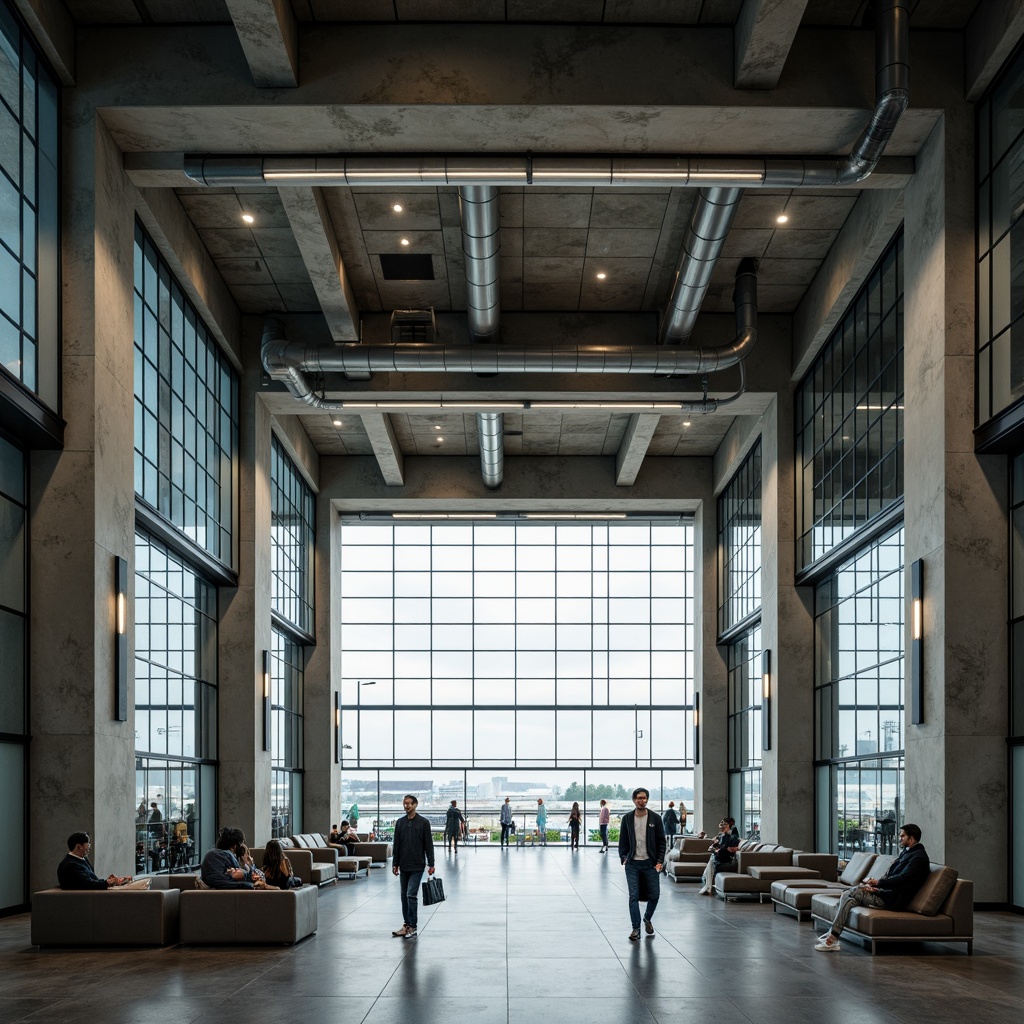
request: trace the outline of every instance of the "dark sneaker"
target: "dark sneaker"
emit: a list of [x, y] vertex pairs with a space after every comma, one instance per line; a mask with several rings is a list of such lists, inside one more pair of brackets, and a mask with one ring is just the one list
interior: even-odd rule
[[639, 928], [635, 928], [637, 929], [633, 929], [629, 936], [629, 941], [638, 941], [640, 936], [640, 932]]
[[655, 931], [652, 922], [646, 919], [644, 921], [645, 930], [647, 935], [654, 935]]

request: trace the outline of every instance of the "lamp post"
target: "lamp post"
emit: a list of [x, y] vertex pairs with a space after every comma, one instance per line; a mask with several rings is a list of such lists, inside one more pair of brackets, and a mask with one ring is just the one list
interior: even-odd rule
[[361, 748], [360, 744], [361, 722], [361, 687], [376, 685], [376, 681], [369, 681], [365, 682], [357, 681], [357, 710], [356, 761], [357, 765], [361, 763]]

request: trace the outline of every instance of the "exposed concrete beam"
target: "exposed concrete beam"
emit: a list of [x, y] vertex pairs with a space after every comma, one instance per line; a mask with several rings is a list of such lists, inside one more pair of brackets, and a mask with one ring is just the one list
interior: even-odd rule
[[630, 419], [616, 456], [616, 485], [621, 486], [630, 486], [634, 484], [653, 436], [661, 417], [655, 414], [633, 414]]
[[17, 9], [63, 85], [75, 86], [75, 29], [73, 20], [62, 0], [13, 0]]
[[293, 12], [286, 0], [225, 0], [256, 86], [262, 88], [295, 88], [298, 84], [298, 49], [297, 30]]
[[734, 31], [734, 84], [737, 89], [774, 89], [777, 85], [803, 16], [808, 0], [744, 0]]
[[390, 486], [402, 486], [405, 482], [405, 464], [402, 452], [388, 415], [370, 412], [362, 414], [361, 418], [372, 447], [384, 483]]
[[903, 210], [903, 192], [872, 191], [862, 193], [795, 312], [793, 319], [793, 356], [792, 379], [796, 380], [803, 374], [842, 315], [873, 264], [879, 257], [902, 220]]
[[359, 313], [346, 274], [335, 231], [323, 197], [319, 188], [279, 188], [280, 196], [322, 310], [334, 341], [353, 341], [359, 338]]
[[509, 462], [501, 491], [491, 491], [482, 481], [478, 459], [472, 456], [433, 457], [421, 456], [406, 459], [406, 481], [401, 490], [385, 487], [372, 456], [321, 456], [321, 495], [327, 497], [337, 511], [394, 511], [399, 500], [403, 511], [528, 511], [579, 512], [638, 511], [680, 513], [696, 511], [710, 497], [713, 460], [709, 457], [657, 458], [657, 472], [645, 472], [635, 487], [624, 493], [615, 483], [614, 460], [609, 456], [521, 456]]
[[965, 34], [965, 92], [967, 100], [972, 101], [979, 99], [1024, 35], [1024, 0], [990, 0], [986, 3], [979, 4], [967, 26]]

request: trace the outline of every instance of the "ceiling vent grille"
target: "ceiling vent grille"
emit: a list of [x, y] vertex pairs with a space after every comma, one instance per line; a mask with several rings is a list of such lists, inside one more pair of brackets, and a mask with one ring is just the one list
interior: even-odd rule
[[391, 338], [393, 343], [412, 342], [434, 342], [436, 335], [436, 321], [433, 308], [423, 310], [395, 310], [391, 317]]

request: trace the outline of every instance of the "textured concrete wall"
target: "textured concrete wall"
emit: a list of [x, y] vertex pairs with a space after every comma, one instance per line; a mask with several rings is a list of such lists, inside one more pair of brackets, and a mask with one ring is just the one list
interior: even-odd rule
[[[916, 177], [906, 193], [905, 274], [905, 375], [906, 383], [905, 484], [907, 649], [909, 653], [909, 564], [924, 558], [924, 656], [925, 724], [906, 727], [906, 818], [920, 824], [931, 859], [948, 862], [974, 881], [977, 902], [1004, 900], [1006, 893], [1006, 845], [991, 839], [992, 822], [1004, 820], [1008, 803], [1005, 737], [1007, 733], [1007, 586], [1006, 459], [1001, 456], [976, 457], [973, 444], [974, 320], [974, 207], [972, 107], [950, 108], [919, 156]], [[910, 686], [910, 657], [906, 658], [905, 687]]]
[[133, 191], [121, 171], [121, 154], [100, 122], [78, 110], [73, 93], [65, 108], [63, 235], [63, 413], [68, 423], [64, 452], [34, 453], [31, 465], [31, 608], [30, 889], [52, 886], [68, 833], [82, 828], [91, 832], [94, 844], [94, 861], [100, 874], [134, 872], [134, 714], [125, 722], [115, 722], [115, 625], [114, 556], [125, 557], [133, 566]]
[[240, 390], [238, 552], [238, 587], [219, 589], [220, 624], [218, 633], [219, 725], [218, 824], [241, 827], [252, 844], [263, 844], [270, 836], [271, 814], [270, 753], [263, 750], [262, 652], [271, 648], [270, 475], [271, 434], [270, 415], [260, 397], [261, 370], [258, 357], [258, 338], [249, 337], [244, 344], [244, 367]]

